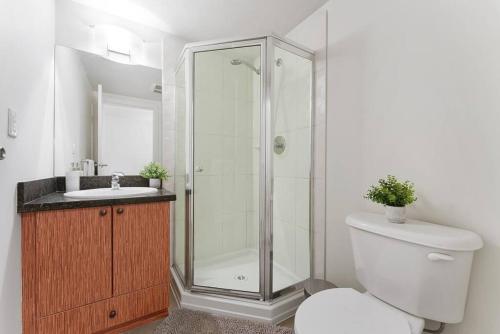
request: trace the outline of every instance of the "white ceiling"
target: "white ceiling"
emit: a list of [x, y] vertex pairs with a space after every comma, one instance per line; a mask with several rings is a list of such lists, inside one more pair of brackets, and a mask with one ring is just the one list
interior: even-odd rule
[[265, 35], [271, 33], [284, 35], [328, 0], [73, 0], [73, 1], [123, 18], [141, 24], [181, 37], [188, 41], [196, 41], [243, 36]]

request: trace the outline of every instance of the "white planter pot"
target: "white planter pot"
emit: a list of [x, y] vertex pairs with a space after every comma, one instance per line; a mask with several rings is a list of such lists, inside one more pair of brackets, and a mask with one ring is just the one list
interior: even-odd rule
[[160, 189], [161, 187], [161, 180], [159, 179], [149, 179], [149, 185], [151, 188], [155, 188]]
[[385, 214], [388, 221], [393, 223], [397, 223], [402, 224], [400, 223], [405, 223], [406, 219], [406, 207], [399, 207], [385, 206]]

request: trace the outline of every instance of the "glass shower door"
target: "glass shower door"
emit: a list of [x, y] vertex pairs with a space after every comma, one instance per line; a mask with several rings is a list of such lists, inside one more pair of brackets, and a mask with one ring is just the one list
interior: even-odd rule
[[260, 292], [259, 245], [259, 185], [261, 85], [261, 45], [194, 51], [193, 126], [193, 244], [194, 257], [193, 262], [193, 287], [212, 288], [256, 293]]
[[273, 221], [272, 226], [273, 236], [272, 291], [276, 292], [310, 278], [310, 220], [311, 169], [312, 81], [312, 59], [296, 53], [301, 52], [290, 47], [286, 49], [276, 46], [273, 51], [274, 57], [273, 61], [270, 65], [272, 73], [272, 118], [273, 200]]

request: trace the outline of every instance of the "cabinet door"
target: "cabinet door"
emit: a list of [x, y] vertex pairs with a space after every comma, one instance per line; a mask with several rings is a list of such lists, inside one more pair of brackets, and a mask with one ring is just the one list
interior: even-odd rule
[[92, 208], [50, 211], [37, 213], [36, 232], [36, 244], [38, 291], [37, 305], [38, 316], [45, 316], [112, 297], [112, 272], [111, 207], [105, 207], [101, 208]]
[[113, 231], [114, 238], [113, 245], [114, 296], [158, 285], [168, 283], [169, 253], [169, 202], [137, 204], [112, 207], [114, 216]]

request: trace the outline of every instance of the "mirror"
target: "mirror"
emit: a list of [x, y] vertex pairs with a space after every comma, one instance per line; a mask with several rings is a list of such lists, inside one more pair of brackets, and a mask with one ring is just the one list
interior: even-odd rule
[[137, 175], [146, 164], [152, 161], [161, 161], [161, 154], [162, 74], [160, 69], [137, 65], [124, 64], [107, 59], [101, 56], [62, 46], [55, 47], [55, 126], [54, 171], [56, 176], [63, 176], [73, 168], [83, 169], [83, 175], [109, 175], [116, 171], [129, 175]]

